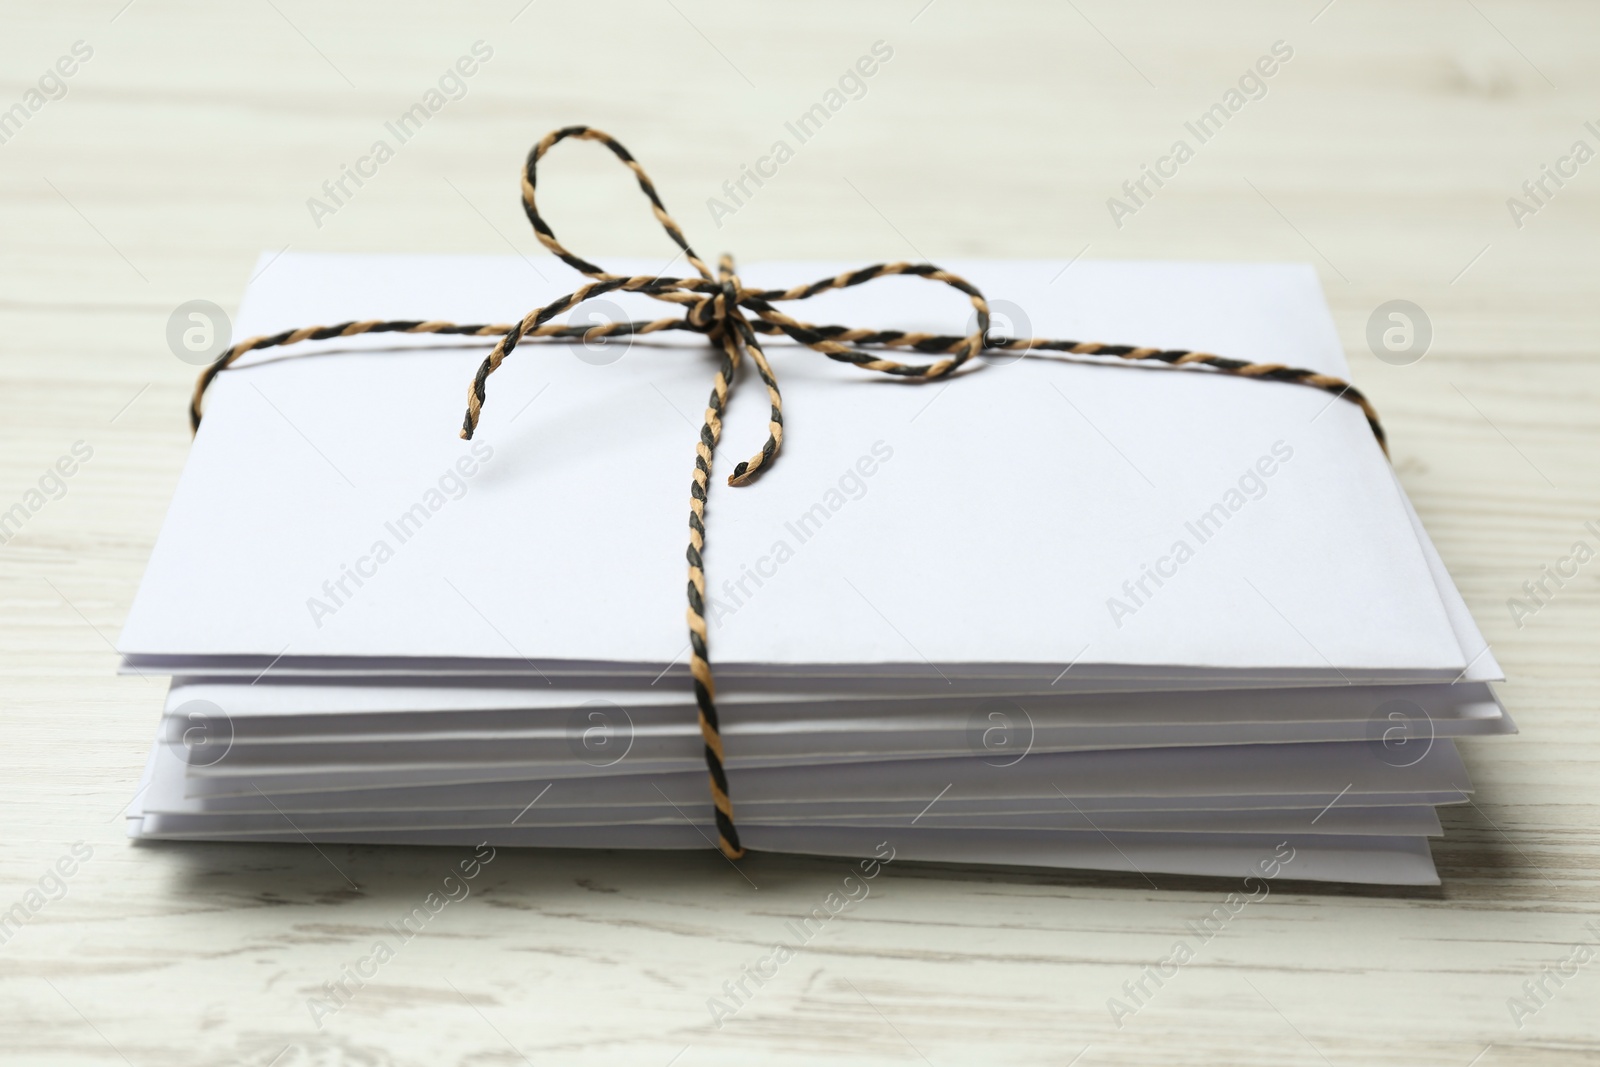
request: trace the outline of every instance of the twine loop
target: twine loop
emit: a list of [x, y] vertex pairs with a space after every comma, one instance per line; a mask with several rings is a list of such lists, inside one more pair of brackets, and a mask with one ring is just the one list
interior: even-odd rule
[[[722, 255], [714, 277], [662, 204], [651, 180], [627, 149], [609, 135], [587, 126], [569, 126], [549, 133], [529, 151], [522, 175], [522, 204], [536, 236], [546, 249], [592, 281], [510, 324], [461, 325], [435, 320], [364, 320], [287, 330], [238, 342], [201, 373], [190, 406], [191, 425], [198, 430], [204, 394], [215, 377], [249, 351], [302, 342], [372, 333], [435, 333], [499, 338], [471, 381], [461, 436], [470, 440], [480, 423], [488, 378], [525, 339], [587, 339], [680, 330], [702, 333], [722, 353], [699, 434], [690, 498], [687, 593], [690, 663], [720, 851], [734, 860], [745, 854], [734, 821], [707, 642], [704, 597], [705, 510], [714, 453], [722, 433], [722, 419], [746, 355], [766, 387], [770, 406], [767, 438], [760, 450], [734, 467], [729, 485], [748, 485], [777, 455], [783, 439], [782, 395], [757, 334], [785, 336], [832, 359], [866, 370], [921, 381], [945, 379], [985, 351], [1050, 352], [1197, 367], [1231, 375], [1315, 387], [1360, 406], [1380, 446], [1387, 446], [1377, 414], [1362, 394], [1340, 378], [1282, 364], [1247, 362], [1189, 350], [990, 335], [990, 307], [981, 292], [966, 280], [930, 264], [899, 262], [877, 264], [782, 290], [747, 289], [736, 275], [732, 256]], [[569, 138], [599, 142], [632, 171], [657, 220], [697, 274], [685, 277], [615, 275], [565, 249], [536, 207], [536, 165], [554, 145]], [[967, 296], [975, 312], [975, 330], [963, 336], [810, 324], [793, 319], [773, 306], [898, 275], [937, 281]], [[555, 324], [551, 320], [590, 299], [612, 292], [635, 292], [682, 308], [682, 316], [587, 326]], [[900, 350], [941, 358], [912, 364], [885, 357]]]
[[[782, 334], [833, 359], [883, 373], [926, 380], [946, 377], [984, 349], [990, 320], [988, 305], [980, 291], [965, 280], [929, 264], [893, 263], [876, 265], [784, 290], [747, 289], [737, 277], [731, 255], [720, 256], [715, 277], [696, 253], [662, 203], [650, 178], [624, 146], [600, 130], [574, 125], [550, 133], [529, 151], [523, 171], [522, 203], [534, 233], [547, 250], [594, 281], [530, 313], [506, 331], [480, 367], [470, 390], [461, 435], [469, 440], [476, 430], [486, 398], [486, 380], [516, 348], [520, 338], [545, 331], [553, 318], [592, 298], [612, 291], [637, 292], [684, 308], [683, 318], [591, 326], [584, 335], [592, 338], [614, 333], [642, 334], [678, 328], [703, 333], [722, 350], [724, 357], [708, 404], [702, 434], [704, 472], [697, 469], [697, 483], [710, 475], [710, 456], [721, 435], [721, 420], [741, 362], [748, 355], [767, 389], [770, 409], [767, 440], [756, 454], [737, 464], [728, 479], [730, 485], [749, 484], [782, 448], [782, 395], [756, 333]], [[695, 277], [615, 275], [566, 249], [537, 208], [537, 164], [554, 145], [569, 138], [599, 142], [632, 171], [657, 220], [699, 276]], [[818, 326], [793, 319], [773, 306], [777, 302], [805, 300], [819, 293], [859, 285], [880, 277], [904, 274], [941, 282], [967, 295], [976, 312], [977, 330], [963, 337], [941, 337], [897, 331], [868, 331]], [[906, 364], [863, 350], [861, 343], [944, 353], [947, 357], [927, 364]]]

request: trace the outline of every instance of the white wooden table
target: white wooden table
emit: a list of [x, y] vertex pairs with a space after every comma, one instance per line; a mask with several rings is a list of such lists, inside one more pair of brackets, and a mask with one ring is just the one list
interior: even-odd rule
[[[0, 109], [16, 103], [0, 158], [0, 511], [20, 501], [79, 440], [93, 453], [0, 549], [0, 662], [6, 723], [0, 754], [0, 911], [22, 904], [28, 919], [0, 947], [0, 1062], [31, 1065], [673, 1063], [1425, 1064], [1452, 1067], [1600, 1063], [1600, 961], [1579, 967], [1520, 1028], [1507, 1005], [1543, 967], [1567, 960], [1600, 910], [1597, 560], [1518, 625], [1506, 605], [1600, 521], [1600, 370], [1596, 366], [1600, 162], [1561, 163], [1578, 139], [1600, 150], [1595, 58], [1600, 9], [1570, 2], [1113, 4], [827, 3], [788, 8], [673, 0], [603, 5], [486, 0], [443, 14], [421, 6], [99, 0], [5, 8], [0, 39]], [[120, 825], [158, 715], [163, 683], [114, 675], [114, 643], [185, 455], [191, 367], [172, 357], [163, 333], [173, 307], [199, 297], [233, 310], [260, 249], [541, 253], [517, 207], [517, 166], [529, 143], [571, 121], [608, 128], [635, 150], [701, 251], [755, 258], [1068, 257], [1308, 260], [1319, 268], [1359, 382], [1385, 415], [1401, 476], [1511, 679], [1502, 690], [1523, 735], [1466, 747], [1477, 803], [1447, 811], [1438, 891], [1274, 888], [1118, 1028], [1106, 1006], [1234, 887], [1219, 882], [896, 865], [720, 1029], [705, 1004], [839, 883], [841, 863], [755, 855], [738, 878], [718, 856], [501, 852], [466, 901], [450, 906], [318, 1027], [307, 1007], [462, 858], [453, 850], [127, 844]], [[626, 175], [597, 150], [572, 149], [550, 175], [541, 201], [571, 247], [592, 255], [649, 255], [665, 246]], [[881, 40], [893, 56], [719, 228], [706, 205]], [[450, 100], [330, 213], [307, 206], [480, 40], [492, 51]], [[1393, 298], [1424, 308], [1434, 337], [1421, 362], [1395, 366], [1368, 351], [1367, 318]], [[1293, 52], [1204, 144], [1185, 130], [1281, 40]], [[1176, 172], [1133, 204], [1121, 188], [1147, 164]], [[1547, 166], [1570, 172], [1533, 200], [1521, 189]], [[1196, 149], [1181, 165], [1159, 162], [1179, 137]]]

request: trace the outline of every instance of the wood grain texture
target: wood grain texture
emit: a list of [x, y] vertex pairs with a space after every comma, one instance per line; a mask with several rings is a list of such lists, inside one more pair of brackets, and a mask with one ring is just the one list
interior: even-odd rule
[[[0, 911], [19, 901], [78, 840], [94, 855], [0, 952], [0, 1062], [25, 1065], [719, 1063], [1542, 1065], [1600, 1063], [1600, 961], [1582, 968], [1520, 1029], [1506, 1007], [1525, 979], [1566, 958], [1600, 908], [1597, 560], [1519, 627], [1505, 604], [1600, 518], [1596, 283], [1600, 162], [1587, 163], [1518, 227], [1505, 203], [1600, 120], [1594, 53], [1600, 9], [1562, 2], [1108, 4], [826, 3], [789, 8], [682, 0], [595, 5], [515, 0], [432, 6], [104, 1], [0, 9], [0, 108], [10, 108], [78, 40], [94, 53], [0, 150], [0, 510], [13, 504], [79, 439], [95, 454], [1, 551]], [[1319, 268], [1358, 382], [1384, 413], [1401, 477], [1511, 679], [1503, 691], [1523, 735], [1466, 747], [1477, 803], [1447, 812], [1438, 891], [1398, 892], [1276, 885], [1118, 1028], [1106, 1005], [1234, 887], [1224, 883], [894, 865], [720, 1029], [705, 1004], [840, 882], [842, 863], [755, 855], [737, 876], [719, 856], [500, 852], [465, 901], [449, 906], [318, 1029], [306, 1005], [463, 858], [451, 849], [126, 844], [120, 822], [158, 717], [162, 680], [114, 677], [112, 648], [187, 450], [184, 404], [194, 371], [167, 351], [164, 324], [179, 302], [202, 297], [234, 309], [260, 249], [540, 253], [517, 208], [517, 163], [534, 138], [570, 121], [607, 128], [636, 151], [701, 252], [748, 258], [1105, 257], [1312, 261]], [[663, 246], [626, 175], [598, 153], [575, 150], [552, 169], [540, 201], [570, 247], [598, 255], [650, 255]], [[720, 228], [703, 205], [880, 39], [895, 50], [867, 87]], [[1246, 106], [1119, 229], [1105, 205], [1279, 39], [1295, 52]], [[349, 202], [315, 225], [306, 204], [479, 39], [494, 56]], [[1364, 341], [1368, 314], [1396, 297], [1421, 304], [1434, 326], [1432, 350], [1410, 367], [1378, 362]]]

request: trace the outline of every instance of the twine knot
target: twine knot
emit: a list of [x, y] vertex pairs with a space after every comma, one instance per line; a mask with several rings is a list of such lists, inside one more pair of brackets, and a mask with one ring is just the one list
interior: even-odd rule
[[[838, 361], [871, 371], [921, 381], [945, 379], [986, 350], [1059, 352], [1076, 356], [1162, 362], [1177, 367], [1204, 367], [1223, 374], [1316, 387], [1359, 405], [1380, 445], [1386, 440], [1375, 411], [1361, 393], [1338, 377], [1278, 364], [1257, 364], [1197, 351], [991, 335], [988, 303], [978, 289], [963, 279], [933, 265], [902, 262], [877, 264], [782, 290], [746, 289], [737, 277], [731, 256], [722, 255], [714, 278], [665, 209], [645, 171], [619, 142], [593, 127], [571, 126], [548, 133], [528, 154], [522, 177], [522, 205], [537, 238], [553, 255], [593, 280], [512, 324], [459, 325], [435, 320], [354, 321], [326, 327], [306, 327], [248, 339], [232, 346], [200, 375], [190, 407], [191, 425], [198, 430], [204, 393], [215, 376], [249, 351], [306, 341], [381, 332], [456, 334], [499, 338], [471, 381], [461, 436], [470, 440], [480, 422], [488, 378], [525, 338], [588, 338], [682, 330], [704, 334], [721, 352], [721, 361], [707, 402], [690, 490], [688, 612], [690, 663], [720, 850], [731, 859], [745, 853], [734, 822], [708, 650], [705, 614], [704, 517], [714, 452], [722, 433], [722, 418], [741, 363], [748, 355], [767, 390], [770, 407], [767, 439], [758, 453], [734, 466], [729, 485], [747, 485], [775, 459], [783, 440], [782, 394], [756, 335], [782, 335]], [[697, 273], [694, 277], [615, 275], [565, 249], [536, 208], [536, 165], [555, 144], [569, 138], [599, 142], [632, 171], [657, 220]], [[939, 282], [967, 296], [975, 312], [975, 329], [961, 336], [808, 324], [791, 318], [773, 306], [897, 274]], [[684, 309], [682, 316], [583, 327], [550, 321], [585, 301], [612, 291], [637, 292]], [[906, 363], [884, 357], [883, 350], [941, 356], [929, 363]]]

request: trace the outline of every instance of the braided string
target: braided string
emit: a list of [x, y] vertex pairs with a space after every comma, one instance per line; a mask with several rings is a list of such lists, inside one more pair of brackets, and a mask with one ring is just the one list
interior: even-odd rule
[[[623, 145], [605, 133], [582, 125], [552, 131], [530, 150], [522, 174], [522, 204], [534, 233], [547, 250], [593, 281], [509, 324], [460, 325], [434, 320], [366, 320], [297, 329], [249, 338], [230, 347], [199, 376], [190, 406], [191, 427], [198, 429], [203, 398], [212, 380], [247, 352], [303, 342], [374, 333], [435, 334], [498, 338], [471, 381], [460, 437], [471, 439], [481, 419], [487, 380], [525, 339], [589, 339], [686, 329], [706, 336], [722, 353], [700, 430], [690, 494], [687, 600], [693, 682], [720, 850], [732, 860], [744, 855], [734, 820], [708, 648], [704, 601], [705, 512], [715, 451], [722, 435], [722, 420], [743, 359], [747, 354], [768, 391], [770, 412], [766, 442], [751, 458], [735, 465], [728, 484], [747, 485], [775, 458], [784, 437], [781, 393], [757, 334], [785, 336], [832, 359], [875, 372], [923, 381], [944, 379], [984, 351], [1049, 352], [1196, 367], [1241, 377], [1311, 386], [1358, 405], [1387, 455], [1386, 436], [1371, 402], [1348, 382], [1334, 376], [1276, 363], [1253, 363], [1196, 351], [1035, 338], [1005, 338], [989, 334], [989, 305], [979, 290], [962, 278], [930, 264], [884, 262], [788, 289], [747, 289], [738, 278], [731, 256], [721, 256], [714, 277], [663, 205], [649, 176]], [[563, 247], [536, 207], [536, 165], [553, 146], [569, 138], [599, 142], [632, 171], [657, 220], [697, 273], [695, 277], [615, 275]], [[898, 274], [942, 283], [967, 296], [976, 312], [976, 329], [968, 335], [946, 335], [802, 323], [772, 305], [801, 300]], [[554, 324], [550, 320], [589, 299], [614, 291], [642, 293], [685, 309], [681, 317], [580, 326]], [[927, 363], [905, 363], [884, 356], [898, 349], [941, 358]]]

